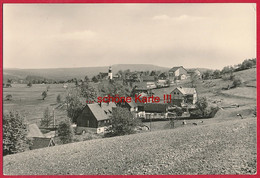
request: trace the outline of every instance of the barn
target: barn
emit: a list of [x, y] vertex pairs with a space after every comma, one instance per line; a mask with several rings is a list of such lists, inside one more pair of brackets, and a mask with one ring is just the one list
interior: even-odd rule
[[80, 115], [77, 119], [77, 127], [86, 128], [95, 128], [97, 129], [97, 133], [101, 133], [104, 132], [105, 127], [110, 124], [110, 117], [112, 114], [112, 109], [117, 106], [112, 102], [109, 103], [97, 103], [87, 104]]

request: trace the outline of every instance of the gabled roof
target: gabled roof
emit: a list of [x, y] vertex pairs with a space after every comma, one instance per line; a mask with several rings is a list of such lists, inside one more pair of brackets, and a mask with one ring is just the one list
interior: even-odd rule
[[149, 90], [150, 89], [147, 85], [146, 83], [139, 83], [137, 84], [136, 85], [135, 91], [136, 90]]
[[187, 70], [182, 66], [177, 66], [172, 68], [168, 71], [170, 72], [174, 72], [180, 68], [184, 68], [182, 69]]
[[30, 149], [37, 149], [47, 147], [56, 145], [55, 144], [55, 143], [53, 139], [54, 138], [41, 138], [37, 137], [33, 139], [32, 144], [30, 147]]
[[184, 95], [194, 95], [192, 94], [196, 93], [196, 89], [194, 88], [188, 88], [178, 87], [174, 89], [173, 91], [176, 89], [177, 89]]
[[128, 105], [132, 108], [138, 107], [137, 106], [137, 105], [135, 101], [134, 102], [134, 98], [132, 98], [131, 102], [128, 103]]
[[27, 137], [32, 137], [30, 138], [35, 137], [39, 137], [43, 138], [44, 136], [36, 124], [30, 124], [28, 127], [29, 132], [28, 133]]
[[142, 77], [143, 81], [155, 81], [155, 77], [153, 76], [144, 76]]
[[112, 108], [117, 106], [115, 104], [115, 103], [110, 102], [109, 104], [107, 103], [101, 103], [101, 106], [99, 103], [87, 104], [86, 108], [87, 106], [91, 111], [95, 117], [98, 121], [102, 120], [106, 120], [110, 118], [109, 117], [112, 113]]
[[167, 104], [159, 103], [147, 103], [145, 104], [144, 105], [144, 111], [147, 112], [160, 112], [158, 113], [162, 112], [166, 112], [167, 110]]
[[164, 72], [160, 74], [159, 77], [167, 77], [167, 74]]

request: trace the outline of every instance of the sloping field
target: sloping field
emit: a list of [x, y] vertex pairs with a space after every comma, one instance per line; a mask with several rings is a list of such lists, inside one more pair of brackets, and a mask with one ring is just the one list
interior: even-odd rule
[[131, 135], [111, 138], [93, 140], [31, 151], [13, 155], [5, 156], [3, 162], [4, 174], [9, 175], [54, 175], [59, 174], [63, 175], [70, 174], [78, 175], [109, 174], [254, 174], [256, 171], [256, 118], [247, 118], [207, 125], [179, 128]]

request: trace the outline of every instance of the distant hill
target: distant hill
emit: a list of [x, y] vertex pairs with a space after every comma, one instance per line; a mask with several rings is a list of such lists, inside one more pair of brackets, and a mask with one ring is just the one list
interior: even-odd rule
[[[4, 73], [4, 80], [11, 79], [25, 79], [28, 75], [35, 76], [43, 77], [48, 79], [61, 80], [66, 80], [74, 78], [83, 78], [87, 75], [88, 77], [92, 77], [100, 72], [107, 72], [108, 70], [108, 66], [103, 66], [99, 67], [92, 67], [70, 68], [65, 68], [33, 69], [4, 69], [3, 75]], [[157, 66], [156, 65], [144, 64], [115, 64], [117, 65], [112, 65], [112, 67], [113, 73], [117, 73], [120, 70], [125, 70], [130, 69], [130, 71], [137, 71], [156, 70], [167, 71], [169, 68]]]

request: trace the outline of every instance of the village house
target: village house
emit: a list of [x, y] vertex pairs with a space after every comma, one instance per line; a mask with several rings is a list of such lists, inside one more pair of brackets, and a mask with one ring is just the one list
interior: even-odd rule
[[176, 88], [170, 93], [172, 98], [172, 101], [173, 105], [181, 106], [186, 105], [192, 105], [196, 103], [197, 101], [197, 92], [195, 88], [188, 88], [178, 87]]
[[92, 128], [98, 133], [104, 133], [105, 130], [108, 125], [109, 125], [110, 121], [110, 116], [112, 116], [112, 109], [117, 106], [112, 102], [109, 103], [97, 103], [87, 104], [80, 115], [77, 119], [77, 132], [83, 132], [84, 130], [86, 131], [89, 129], [87, 128]]
[[150, 89], [156, 88], [156, 80], [155, 76], [142, 76], [141, 80], [143, 84], [144, 84], [148, 87], [146, 88], [152, 88]]
[[187, 70], [182, 66], [176, 66], [178, 67], [174, 67], [169, 70], [169, 75], [172, 79], [172, 77], [175, 79], [179, 80], [183, 80], [187, 78], [188, 76]]

